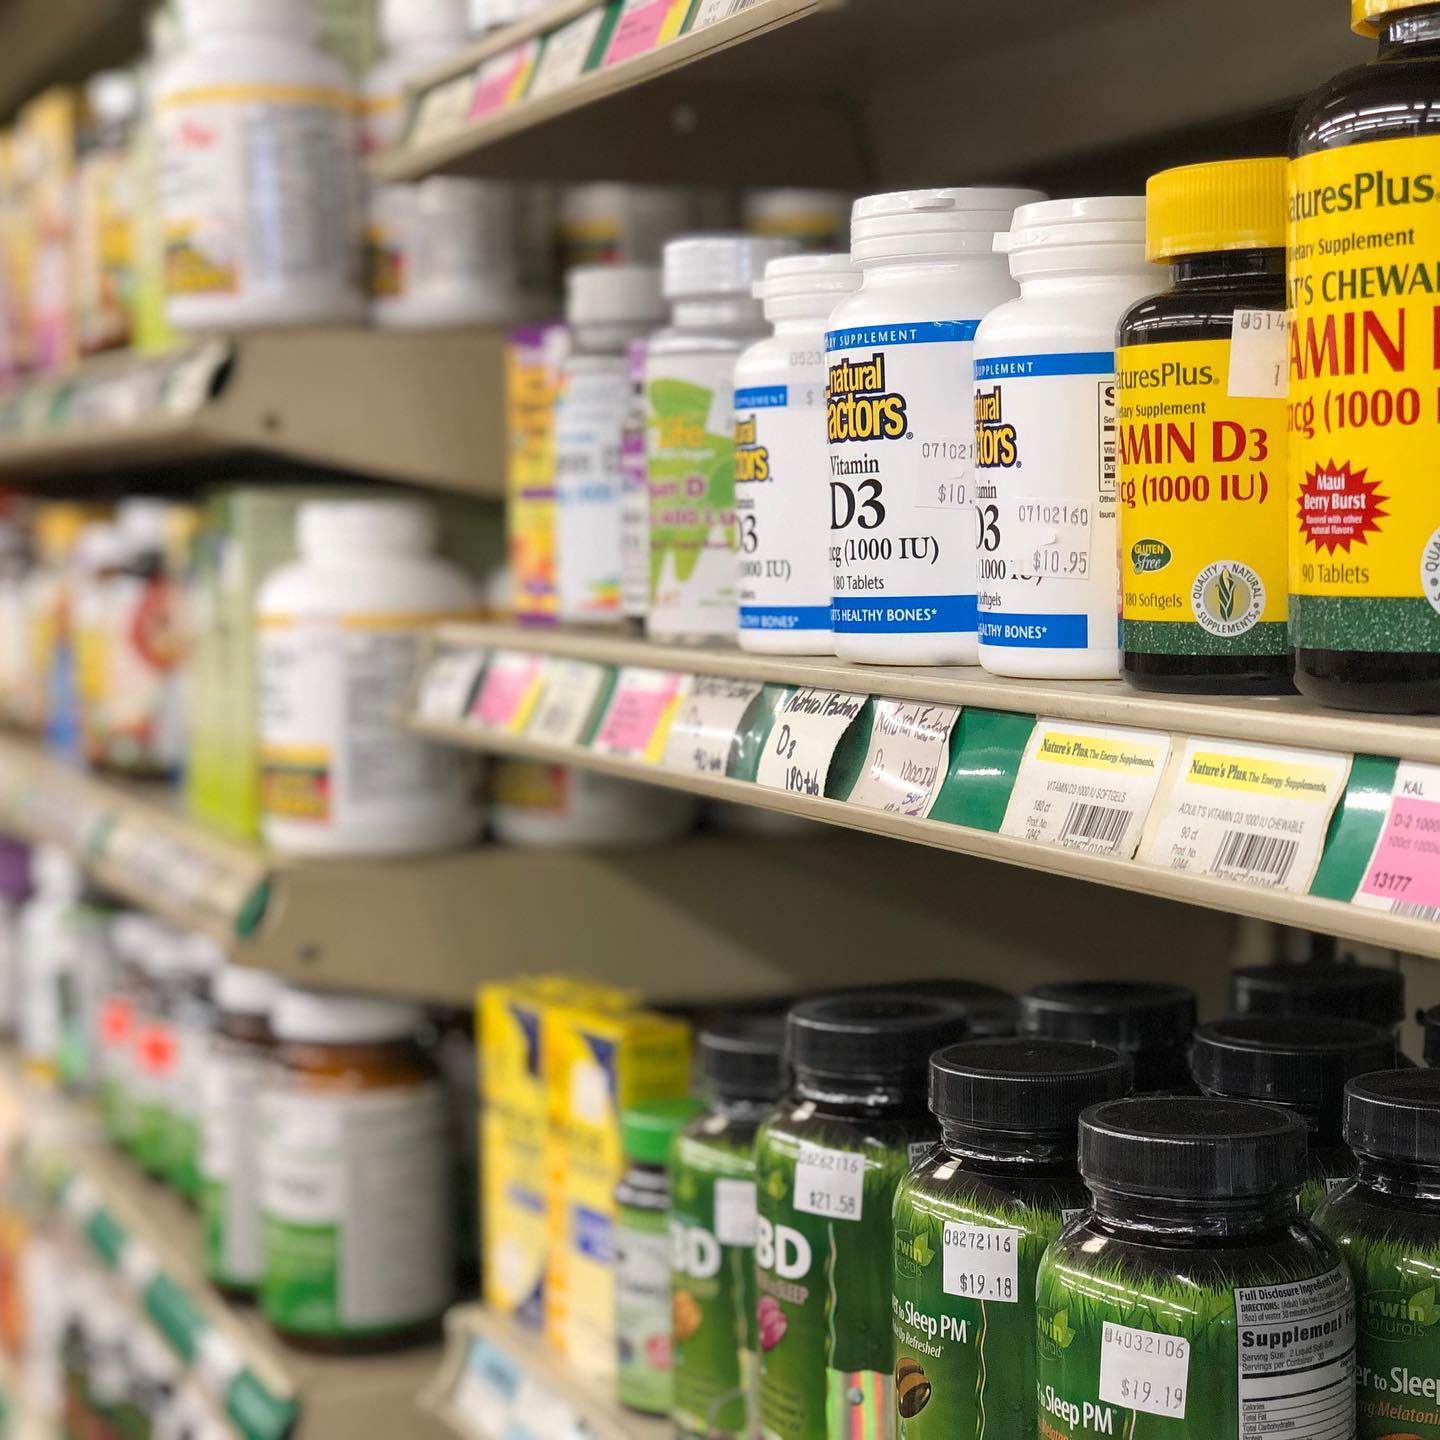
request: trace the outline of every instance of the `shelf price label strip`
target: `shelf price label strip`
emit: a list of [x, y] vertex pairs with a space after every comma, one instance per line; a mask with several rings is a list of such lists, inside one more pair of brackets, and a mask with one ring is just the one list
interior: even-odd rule
[[670, 725], [661, 762], [666, 768], [691, 773], [721, 777], [729, 775], [744, 720], [763, 690], [761, 682], [707, 676], [693, 676]]
[[843, 737], [861, 718], [871, 702], [867, 696], [836, 691], [802, 688], [782, 691], [774, 708], [770, 731], [764, 743], [755, 782], [763, 787], [815, 798], [825, 797], [832, 762]]
[[961, 708], [889, 699], [875, 699], [867, 749], [859, 775], [846, 797], [849, 804], [914, 818], [926, 818], [948, 773], [952, 736]]
[[694, 678], [670, 671], [628, 666], [621, 669], [591, 747], [596, 753], [659, 764], [663, 758], [672, 721]]

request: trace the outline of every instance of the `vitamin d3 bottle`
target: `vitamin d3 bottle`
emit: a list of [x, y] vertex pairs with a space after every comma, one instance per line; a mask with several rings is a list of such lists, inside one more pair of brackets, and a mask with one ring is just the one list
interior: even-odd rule
[[1349, 1275], [1335, 1246], [1298, 1214], [1295, 1201], [1304, 1166], [1305, 1128], [1298, 1116], [1274, 1106], [1196, 1097], [1148, 1097], [1101, 1102], [1086, 1112], [1080, 1123], [1080, 1170], [1092, 1195], [1093, 1211], [1070, 1224], [1044, 1255], [1037, 1280], [1037, 1401], [1044, 1435], [1061, 1440], [1160, 1440], [1292, 1440], [1296, 1437], [1354, 1437], [1355, 1301]]
[[930, 1060], [930, 1107], [941, 1127], [941, 1143], [902, 1180], [896, 1194], [892, 1294], [896, 1348], [897, 1416], [910, 1440], [939, 1440], [991, 1433], [1019, 1440], [1036, 1440], [1034, 1277], [1045, 1248], [1089, 1202], [1076, 1163], [1076, 1128], [1082, 1109], [1128, 1089], [1128, 1068], [1116, 1052], [1103, 1047], [1040, 1038], [965, 1042], [939, 1051]]
[[771, 260], [756, 288], [775, 333], [742, 353], [735, 370], [735, 451], [740, 647], [757, 653], [832, 654], [830, 622], [831, 585], [826, 474], [825, 331], [829, 315], [839, 301], [859, 288], [861, 278], [846, 255], [808, 254]]
[[1322, 703], [1351, 708], [1411, 711], [1440, 709], [1440, 498], [1432, 479], [1440, 350], [1434, 340], [1434, 261], [1440, 242], [1433, 181], [1440, 159], [1440, 13], [1434, 0], [1352, 0], [1352, 25], [1380, 42], [1376, 62], [1344, 73], [1315, 93], [1298, 113], [1292, 135], [1289, 207], [1290, 302], [1296, 315], [1290, 352], [1291, 610], [1298, 687]]
[[1020, 1033], [1108, 1046], [1119, 1051], [1132, 1067], [1132, 1087], [1137, 1093], [1192, 1088], [1185, 1054], [1196, 1022], [1196, 995], [1186, 987], [1156, 983], [1102, 980], [1059, 983], [1037, 986], [1020, 997]]
[[894, 1346], [890, 1305], [893, 1200], [896, 1186], [911, 1164], [930, 1149], [938, 1134], [926, 1107], [927, 1063], [933, 1050], [963, 1037], [963, 1016], [945, 1002], [861, 992], [804, 1002], [791, 1010], [787, 1024], [788, 1057], [795, 1070], [795, 1089], [761, 1125], [756, 1137], [758, 1334], [760, 1349], [760, 1425], [773, 1440], [819, 1440], [846, 1435], [885, 1440], [894, 1435]]
[[1042, 202], [1018, 208], [1009, 233], [996, 236], [996, 250], [1006, 254], [1022, 295], [991, 312], [982, 322], [975, 341], [975, 402], [979, 659], [995, 674], [1028, 677], [1114, 678], [1121, 674], [1117, 609], [1115, 329], [1122, 314], [1154, 289], [1154, 275], [1144, 253], [1144, 200], [1139, 197], [1100, 197]]
[[707, 1109], [687, 1126], [672, 1147], [670, 1228], [673, 1299], [674, 1418], [679, 1434], [689, 1440], [745, 1440], [758, 1433], [758, 1329], [754, 1264], [756, 1213], [754, 1142], [757, 1126], [788, 1086], [780, 1021], [759, 1019], [720, 1026], [702, 1032], [697, 1041], [702, 1088], [708, 1093]]
[[1184, 167], [1152, 176], [1147, 191], [1147, 255], [1171, 264], [1171, 287], [1129, 309], [1118, 330], [1120, 512], [1124, 674], [1141, 689], [1262, 694], [1289, 691], [1291, 662], [1287, 626], [1286, 517], [1284, 160], [1260, 159]]
[[646, 350], [647, 474], [650, 496], [651, 603], [646, 625], [651, 636], [669, 640], [734, 638], [737, 622], [733, 405], [733, 381], [736, 356], [765, 333], [761, 303], [752, 293], [769, 260], [796, 249], [792, 243], [777, 239], [718, 234], [681, 237], [664, 246], [663, 292], [672, 305], [672, 324], [651, 338]]
[[1019, 292], [1003, 258], [992, 253], [995, 233], [1009, 230], [1014, 207], [1044, 198], [1036, 191], [985, 188], [914, 190], [861, 198], [852, 209], [852, 261], [863, 273], [862, 289], [835, 308], [826, 340], [834, 647], [841, 658], [882, 663], [978, 663], [975, 566], [974, 425], [966, 400], [973, 384], [973, 343], [981, 318]]
[[1435, 1276], [1440, 1267], [1440, 1072], [1414, 1069], [1383, 1072], [1351, 1080], [1345, 1096], [1345, 1137], [1358, 1159], [1359, 1177], [1330, 1196], [1315, 1214], [1315, 1223], [1341, 1248], [1353, 1278], [1357, 1300], [1358, 1434], [1361, 1440], [1436, 1440], [1440, 1435], [1440, 1400], [1435, 1379], [1440, 1373], [1440, 1312], [1435, 1293]]
[[1327, 1193], [1355, 1173], [1355, 1160], [1342, 1139], [1342, 1114], [1346, 1082], [1356, 1076], [1396, 1066], [1396, 1048], [1392, 1034], [1362, 1021], [1313, 1017], [1236, 1016], [1197, 1028], [1190, 1061], [1196, 1083], [1205, 1095], [1278, 1104], [1302, 1116], [1310, 1135], [1306, 1177], [1300, 1193], [1301, 1214], [1311, 1215]]

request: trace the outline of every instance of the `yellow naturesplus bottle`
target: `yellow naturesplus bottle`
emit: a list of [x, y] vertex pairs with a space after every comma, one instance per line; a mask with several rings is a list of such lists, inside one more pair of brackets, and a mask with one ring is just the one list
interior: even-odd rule
[[1291, 667], [1287, 622], [1285, 405], [1285, 160], [1267, 158], [1182, 167], [1156, 174], [1147, 186], [1147, 257], [1171, 264], [1171, 287], [1133, 306], [1121, 320], [1117, 340], [1123, 668], [1131, 683], [1150, 690], [1258, 693], [1289, 691]]

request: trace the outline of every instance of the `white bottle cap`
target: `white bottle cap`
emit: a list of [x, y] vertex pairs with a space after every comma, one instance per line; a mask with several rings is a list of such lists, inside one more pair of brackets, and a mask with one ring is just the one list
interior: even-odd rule
[[121, 532], [127, 539], [144, 548], [163, 551], [168, 544], [174, 507], [170, 502], [155, 497], [136, 497], [122, 502], [116, 509], [116, 521]]
[[214, 983], [213, 996], [215, 1003], [222, 1011], [249, 1016], [271, 1016], [284, 988], [275, 974], [253, 967], [228, 964], [221, 969]]
[[110, 926], [109, 932], [111, 945], [115, 953], [123, 959], [137, 962], [142, 959], [151, 944], [157, 924], [153, 917], [137, 911], [125, 911], [115, 917]]
[[192, 35], [209, 31], [257, 31], [282, 34], [305, 39], [314, 39], [320, 32], [320, 14], [315, 0], [180, 0], [180, 16], [185, 35]]
[[847, 253], [806, 253], [778, 258], [768, 262], [762, 279], [754, 285], [754, 296], [763, 301], [766, 319], [773, 320], [824, 312], [816, 309], [815, 300], [827, 301], [831, 307], [844, 296], [860, 289], [862, 276]]
[[287, 987], [281, 991], [272, 1016], [272, 1028], [277, 1039], [320, 1044], [371, 1044], [406, 1040], [414, 1036], [423, 1022], [423, 1010], [416, 1004], [370, 996], [319, 992]]
[[545, 0], [468, 0], [469, 27], [475, 35], [504, 26], [526, 18], [540, 9]]
[[1011, 273], [1016, 279], [1042, 273], [1068, 273], [1111, 270], [1145, 270], [1145, 200], [1143, 196], [1106, 196], [1043, 201], [1017, 207], [1010, 230], [994, 237], [994, 251], [1010, 256]]
[[570, 326], [629, 324], [662, 324], [666, 317], [666, 306], [661, 291], [660, 270], [655, 266], [594, 264], [573, 267], [565, 275], [566, 300], [565, 315]]
[[132, 542], [117, 525], [103, 522], [86, 525], [81, 531], [76, 543], [74, 558], [77, 565], [84, 570], [96, 572], [125, 564], [131, 557], [135, 548]]
[[424, 41], [453, 41], [459, 46], [467, 32], [466, 0], [381, 0], [379, 12], [379, 26], [384, 45], [389, 50], [409, 43]]
[[97, 72], [86, 81], [84, 93], [87, 107], [95, 119], [103, 124], [125, 124], [135, 118], [139, 110], [139, 89], [135, 76], [128, 70], [113, 69]]
[[770, 260], [793, 253], [797, 248], [794, 242], [781, 237], [763, 237], [732, 233], [713, 233], [678, 237], [665, 245], [663, 255], [663, 292], [669, 300], [708, 297], [752, 297], [754, 285]]
[[352, 558], [355, 551], [378, 551], [389, 554], [426, 555], [434, 550], [437, 539], [437, 523], [433, 510], [423, 502], [407, 500], [308, 501], [300, 506], [297, 521], [297, 544], [303, 557]]
[[32, 880], [36, 893], [47, 900], [77, 900], [84, 889], [84, 877], [80, 865], [68, 851], [56, 845], [45, 844], [37, 847], [32, 854]]
[[1014, 208], [1046, 199], [1042, 192], [1020, 188], [963, 187], [901, 191], [863, 197], [854, 203], [851, 226], [852, 259], [858, 263], [895, 258], [939, 258], [966, 253], [990, 253], [995, 233], [1010, 228]]
[[197, 932], [189, 932], [182, 937], [180, 951], [185, 968], [194, 976], [202, 978], [211, 977], [220, 973], [226, 965], [226, 952], [223, 946], [210, 936]]

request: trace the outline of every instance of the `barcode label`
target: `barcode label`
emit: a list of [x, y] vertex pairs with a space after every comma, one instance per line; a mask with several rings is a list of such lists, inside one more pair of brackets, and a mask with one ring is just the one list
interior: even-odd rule
[[1392, 903], [1390, 913], [1406, 918], [1414, 918], [1433, 923], [1440, 920], [1440, 905], [1426, 905], [1414, 902], [1396, 901]]
[[1284, 884], [1298, 853], [1299, 845], [1295, 839], [1240, 830], [1230, 830], [1225, 833], [1210, 868], [1211, 872], [1279, 886]]
[[1071, 802], [1058, 837], [1058, 843], [1086, 848], [1095, 847], [1111, 853], [1116, 852], [1134, 814], [1133, 810], [1085, 803]]
[[732, 17], [746, 8], [752, 0], [702, 0], [690, 27], [693, 32]]

